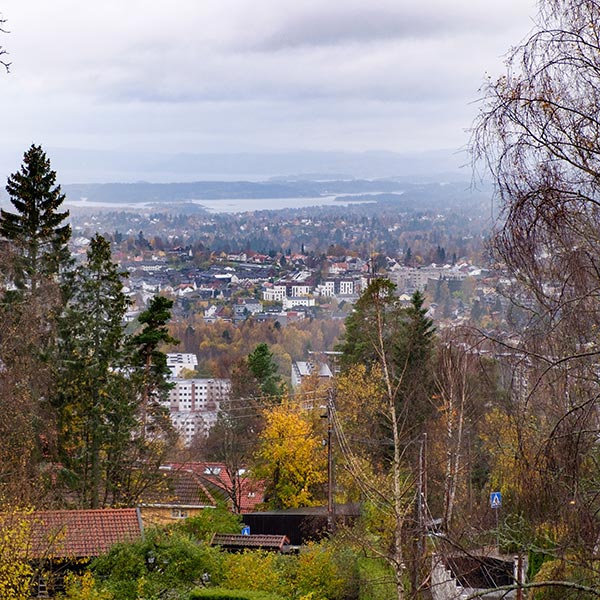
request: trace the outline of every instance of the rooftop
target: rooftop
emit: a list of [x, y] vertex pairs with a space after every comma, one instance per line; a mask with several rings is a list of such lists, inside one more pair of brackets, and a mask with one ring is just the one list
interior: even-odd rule
[[22, 517], [30, 522], [30, 546], [29, 557], [34, 558], [52, 557], [57, 558], [69, 558], [96, 557], [106, 553], [115, 543], [136, 541], [143, 536], [143, 528], [138, 510], [134, 508], [119, 509], [71, 510], [42, 511], [23, 513]]

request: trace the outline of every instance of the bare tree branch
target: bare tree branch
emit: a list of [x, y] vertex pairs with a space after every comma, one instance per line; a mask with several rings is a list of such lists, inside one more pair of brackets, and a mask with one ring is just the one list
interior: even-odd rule
[[[4, 49], [5, 48], [0, 44], [0, 65], [4, 67], [7, 73], [9, 70], [11, 63], [3, 58], [8, 55], [8, 51]], [[6, 22], [6, 20], [0, 17], [0, 33], [10, 33], [3, 27]]]

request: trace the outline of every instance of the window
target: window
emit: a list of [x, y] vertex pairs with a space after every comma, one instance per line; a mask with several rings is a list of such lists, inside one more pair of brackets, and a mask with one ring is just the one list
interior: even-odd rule
[[219, 475], [221, 471], [221, 467], [206, 467], [204, 470], [204, 474], [207, 475]]
[[172, 511], [172, 517], [178, 519], [187, 518], [188, 514], [187, 510], [177, 508], [173, 508]]

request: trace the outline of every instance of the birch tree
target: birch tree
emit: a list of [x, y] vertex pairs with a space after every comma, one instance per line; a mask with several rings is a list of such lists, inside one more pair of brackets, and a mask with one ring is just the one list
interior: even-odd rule
[[[412, 311], [402, 308], [395, 294], [395, 286], [387, 279], [375, 279], [369, 285], [357, 303], [355, 312], [348, 318], [346, 335], [340, 348], [345, 354], [343, 364], [366, 363], [371, 368], [363, 371], [365, 381], [361, 384], [379, 392], [369, 400], [372, 406], [366, 409], [375, 413], [380, 423], [379, 434], [373, 441], [377, 443], [370, 455], [377, 460], [367, 469], [354, 448], [354, 443], [345, 433], [344, 416], [334, 409], [334, 423], [345, 466], [366, 498], [388, 524], [391, 535], [380, 540], [364, 537], [362, 543], [373, 553], [386, 561], [392, 570], [398, 600], [419, 594], [420, 582], [418, 577], [422, 546], [413, 546], [414, 535], [419, 529], [423, 505], [423, 481], [419, 463], [422, 436], [413, 414], [420, 409], [415, 403], [419, 397], [410, 393], [415, 389], [409, 375], [414, 376], [413, 367], [419, 354], [417, 349], [428, 355], [433, 333], [431, 322], [427, 320], [419, 297], [413, 302]], [[411, 338], [401, 337], [403, 333], [415, 336]]]
[[[585, 562], [597, 554], [600, 525], [598, 521], [598, 442], [599, 418], [598, 371], [600, 312], [600, 265], [598, 254], [600, 223], [600, 37], [600, 5], [594, 0], [542, 0], [532, 33], [508, 54], [505, 74], [485, 83], [479, 116], [473, 126], [472, 152], [477, 165], [483, 164], [495, 181], [501, 213], [492, 244], [498, 264], [506, 270], [507, 296], [527, 317], [511, 340], [501, 340], [503, 354], [511, 354], [521, 370], [523, 386], [513, 388], [511, 413], [506, 415], [514, 424], [517, 466], [529, 476], [516, 497], [530, 520], [542, 528], [544, 519], [561, 524], [559, 536], [554, 541], [556, 554], [566, 556], [578, 552]], [[536, 432], [536, 437], [527, 436], [527, 426]], [[529, 449], [531, 439], [539, 440], [535, 448]]]

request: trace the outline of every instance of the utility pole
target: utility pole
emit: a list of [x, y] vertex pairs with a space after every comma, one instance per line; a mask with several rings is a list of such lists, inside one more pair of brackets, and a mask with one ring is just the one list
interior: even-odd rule
[[416, 525], [417, 529], [415, 537], [415, 550], [416, 554], [415, 558], [413, 575], [413, 592], [418, 598], [421, 580], [422, 562], [425, 551], [425, 499], [427, 495], [426, 485], [427, 481], [426, 474], [426, 455], [427, 433], [423, 433], [419, 444], [419, 448], [416, 481], [416, 504], [415, 509]]
[[335, 529], [334, 498], [333, 490], [334, 486], [334, 471], [332, 445], [333, 433], [333, 419], [332, 419], [334, 391], [331, 387], [328, 391], [327, 404], [327, 446], [328, 450], [327, 471], [328, 478], [327, 501], [327, 529], [329, 533], [333, 533]]
[[418, 468], [417, 481], [417, 507], [417, 522], [418, 534], [417, 538], [418, 542], [417, 547], [419, 561], [423, 554], [424, 522], [424, 509], [423, 505], [424, 485], [424, 449], [426, 434], [424, 433], [419, 446]]

